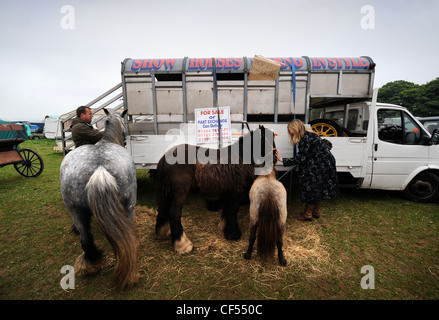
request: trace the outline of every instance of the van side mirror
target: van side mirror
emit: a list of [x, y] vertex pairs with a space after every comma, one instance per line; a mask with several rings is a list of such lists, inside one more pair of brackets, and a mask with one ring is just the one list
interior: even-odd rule
[[433, 145], [437, 145], [439, 142], [439, 129], [434, 129], [433, 133], [432, 131], [432, 135], [430, 141], [430, 143], [428, 144]]

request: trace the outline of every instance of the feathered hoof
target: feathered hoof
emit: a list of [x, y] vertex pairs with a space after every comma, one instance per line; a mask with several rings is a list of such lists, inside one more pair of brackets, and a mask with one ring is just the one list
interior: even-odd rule
[[174, 242], [174, 249], [176, 253], [183, 254], [191, 252], [193, 248], [193, 244], [187, 237], [184, 232], [183, 233], [180, 239]]
[[167, 222], [156, 230], [156, 234], [155, 238], [158, 240], [162, 240], [169, 239], [171, 236], [171, 231], [170, 227], [169, 222]]
[[76, 260], [74, 266], [75, 274], [82, 275], [92, 274], [98, 272], [100, 269], [103, 263], [103, 259], [100, 259], [95, 262], [91, 262], [86, 260], [84, 254], [81, 254]]

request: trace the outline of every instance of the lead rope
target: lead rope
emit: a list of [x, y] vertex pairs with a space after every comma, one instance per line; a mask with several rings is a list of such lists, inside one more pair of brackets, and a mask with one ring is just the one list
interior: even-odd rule
[[[295, 69], [295, 65], [294, 58], [291, 58], [292, 77], [292, 82], [293, 100], [293, 119], [296, 120], [296, 110], [295, 106], [296, 90], [296, 84]], [[293, 156], [296, 157], [297, 149], [296, 144], [294, 144], [293, 151]]]
[[293, 169], [297, 166], [295, 165], [292, 166], [292, 167], [279, 178], [277, 180], [279, 181], [285, 176]]

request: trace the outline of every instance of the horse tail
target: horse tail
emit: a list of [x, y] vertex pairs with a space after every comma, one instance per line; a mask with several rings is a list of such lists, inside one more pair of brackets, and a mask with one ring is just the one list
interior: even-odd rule
[[157, 218], [155, 227], [156, 239], [168, 239], [171, 235], [171, 231], [169, 223], [169, 211], [171, 207], [172, 199], [172, 187], [170, 179], [167, 178], [167, 171], [169, 169], [165, 160], [165, 155], [160, 160], [157, 165], [155, 190], [157, 205]]
[[118, 187], [116, 179], [103, 167], [99, 166], [90, 178], [87, 184], [86, 188], [89, 206], [94, 218], [113, 248], [116, 260], [116, 265], [114, 273], [116, 288], [123, 289], [131, 287], [138, 281], [139, 277], [137, 262], [137, 240], [135, 232], [134, 223], [130, 220], [128, 211], [120, 201], [118, 195]]
[[271, 258], [274, 254], [277, 238], [279, 230], [279, 225], [280, 213], [279, 208], [275, 200], [271, 197], [266, 197], [261, 201], [258, 213], [258, 224], [257, 249], [257, 253], [260, 258], [265, 259]]
[[159, 207], [168, 205], [170, 201], [169, 197], [172, 196], [170, 181], [166, 179], [167, 169], [166, 164], [165, 157], [162, 157], [157, 165], [156, 174], [156, 186], [155, 184], [156, 199]]

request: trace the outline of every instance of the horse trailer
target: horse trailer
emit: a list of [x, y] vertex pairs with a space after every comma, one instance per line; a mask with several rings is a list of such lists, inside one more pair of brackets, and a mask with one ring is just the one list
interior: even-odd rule
[[[252, 67], [258, 57], [250, 57], [228, 58], [126, 59], [121, 63], [121, 83], [88, 104], [99, 110], [103, 108], [127, 109], [126, 145], [137, 169], [155, 169], [159, 160], [170, 147], [181, 143], [198, 144], [202, 143], [209, 147], [218, 147], [233, 143], [246, 133], [262, 124], [276, 133], [276, 145], [282, 157], [293, 157], [293, 149], [290, 144], [286, 125], [294, 118], [300, 119], [331, 141], [341, 182], [361, 188], [404, 190], [413, 200], [430, 201], [439, 195], [439, 156], [436, 133], [430, 134], [408, 110], [400, 106], [377, 104], [374, 87], [375, 62], [368, 56], [341, 58], [297, 57], [278, 57], [267, 59], [278, 66], [277, 74], [269, 80], [252, 77]], [[381, 130], [389, 126], [385, 123], [386, 116], [396, 121], [395, 129], [402, 138], [394, 141], [384, 139]], [[213, 122], [217, 141], [200, 141], [200, 133], [209, 122]], [[418, 158], [412, 162], [414, 146], [418, 146]], [[63, 149], [66, 153], [73, 146], [63, 143]], [[63, 125], [63, 135], [70, 131], [69, 127]], [[389, 152], [382, 158], [378, 155], [385, 150]], [[399, 170], [395, 169], [402, 163], [399, 159], [406, 159]], [[398, 160], [391, 156], [392, 152], [399, 156]], [[409, 138], [410, 128], [416, 131]], [[277, 170], [288, 170], [278, 165]], [[203, 112], [206, 117], [198, 120]], [[63, 124], [72, 119], [65, 118]], [[222, 139], [224, 133], [229, 135]]]
[[308, 123], [310, 112], [313, 108], [334, 103], [366, 100], [372, 98], [372, 93], [375, 63], [369, 57], [351, 58], [275, 58], [271, 59], [280, 64], [280, 71], [275, 80], [248, 80], [253, 58], [244, 58], [204, 59], [194, 58], [172, 59], [126, 59], [122, 64], [122, 88], [124, 102], [129, 114], [127, 144], [137, 168], [154, 169], [158, 161], [171, 142], [178, 143], [183, 138], [190, 143], [195, 143], [195, 112], [197, 108], [229, 107], [232, 136], [232, 143], [242, 135], [242, 123], [247, 123], [251, 129], [263, 124], [277, 133], [277, 144], [285, 153], [292, 149], [287, 142], [285, 125], [296, 117]]

